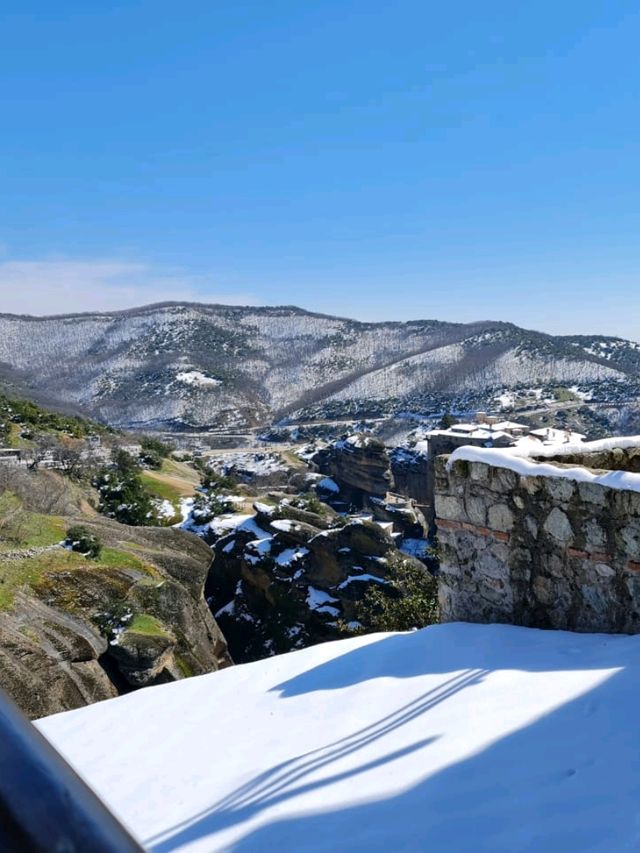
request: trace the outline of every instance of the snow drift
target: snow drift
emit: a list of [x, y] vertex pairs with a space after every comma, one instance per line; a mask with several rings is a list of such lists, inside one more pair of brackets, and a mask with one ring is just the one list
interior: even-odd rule
[[637, 726], [637, 701], [640, 697], [640, 637], [573, 634], [494, 625], [448, 624], [408, 634], [379, 634], [323, 645], [193, 679], [153, 688], [39, 721], [38, 726], [150, 850], [321, 851], [354, 850], [414, 851], [635, 851], [640, 845], [640, 737]]

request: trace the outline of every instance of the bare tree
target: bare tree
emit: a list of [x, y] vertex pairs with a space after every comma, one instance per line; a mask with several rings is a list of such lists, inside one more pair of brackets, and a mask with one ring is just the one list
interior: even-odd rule
[[21, 501], [12, 493], [6, 489], [0, 496], [0, 541], [4, 541], [14, 543], [19, 543], [23, 541], [25, 529], [28, 518], [23, 508]]
[[28, 469], [34, 471], [44, 464], [43, 463], [52, 458], [58, 443], [56, 437], [51, 433], [44, 432], [35, 435], [30, 446], [23, 453]]
[[53, 452], [54, 467], [59, 470], [71, 479], [78, 480], [83, 479], [90, 469], [90, 454], [87, 446], [82, 442], [67, 440], [61, 440], [57, 444]]
[[32, 487], [31, 498], [37, 511], [48, 515], [55, 514], [65, 514], [69, 508], [69, 487], [62, 477], [51, 472], [44, 472], [38, 478], [39, 482]]

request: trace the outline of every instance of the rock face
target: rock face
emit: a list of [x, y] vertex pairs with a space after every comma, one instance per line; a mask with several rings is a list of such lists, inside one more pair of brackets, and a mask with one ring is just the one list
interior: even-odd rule
[[215, 546], [215, 557], [207, 581], [206, 592], [211, 608], [227, 639], [234, 661], [244, 662], [342, 636], [341, 622], [348, 623], [356, 617], [355, 604], [372, 584], [384, 584], [396, 560], [409, 561], [425, 571], [424, 565], [398, 551], [389, 532], [378, 524], [360, 518], [347, 521], [325, 507], [322, 513], [306, 511], [284, 500], [274, 507], [256, 503], [256, 516], [219, 540]]
[[159, 624], [153, 626], [153, 632], [142, 631], [134, 627], [123, 630], [114, 643], [111, 654], [120, 672], [131, 686], [136, 687], [145, 686], [149, 684], [175, 680], [175, 672], [171, 672], [175, 667], [174, 653], [176, 648], [176, 638]]
[[414, 449], [403, 447], [399, 447], [394, 449], [390, 456], [391, 469], [396, 492], [414, 500], [422, 507], [432, 503], [433, 496], [428, 487], [429, 481], [432, 477], [427, 453], [422, 449]]
[[355, 434], [332, 444], [318, 452], [313, 459], [319, 470], [333, 479], [354, 503], [362, 505], [366, 496], [384, 497], [393, 485], [389, 458], [384, 444], [378, 439], [366, 434]]
[[618, 449], [595, 455], [583, 454], [561, 458], [557, 476], [535, 476], [535, 466], [529, 476], [479, 462], [457, 461], [448, 472], [443, 456], [436, 461], [436, 506], [438, 533], [441, 550], [440, 585], [441, 618], [445, 621], [503, 622], [527, 626], [593, 632], [640, 633], [640, 492], [589, 482], [579, 482], [559, 475], [568, 462], [589, 468], [615, 463], [617, 470], [639, 471], [640, 451]]
[[80, 706], [118, 695], [118, 691], [99, 661], [107, 651], [108, 641], [93, 628], [82, 621], [48, 606], [30, 596], [21, 594], [16, 597], [14, 609], [9, 613], [0, 613], [0, 683], [29, 717], [33, 718]]
[[14, 556], [0, 552], [0, 577], [19, 566], [31, 580], [16, 591], [10, 606], [0, 611], [0, 683], [29, 716], [34, 718], [82, 706], [144, 686], [210, 672], [231, 663], [225, 640], [203, 597], [203, 586], [211, 560], [211, 550], [197, 537], [167, 529], [130, 528], [102, 518], [82, 521], [108, 547], [118, 546], [106, 565], [81, 558], [72, 561], [65, 549], [46, 549], [46, 569], [38, 562], [44, 549], [33, 549], [31, 556]]

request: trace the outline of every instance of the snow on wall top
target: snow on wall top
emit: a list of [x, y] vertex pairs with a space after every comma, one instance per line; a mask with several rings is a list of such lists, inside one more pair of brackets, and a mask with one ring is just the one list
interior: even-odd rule
[[579, 466], [568, 468], [562, 468], [552, 463], [537, 462], [538, 458], [563, 456], [604, 452], [616, 449], [627, 449], [640, 447], [640, 435], [630, 437], [615, 437], [592, 442], [541, 447], [529, 443], [503, 449], [466, 446], [457, 449], [451, 454], [447, 463], [448, 471], [456, 461], [480, 462], [495, 467], [507, 468], [522, 476], [537, 476], [558, 478], [601, 485], [610, 488], [640, 492], [640, 474], [621, 471], [612, 471], [602, 474], [597, 474], [585, 467]]

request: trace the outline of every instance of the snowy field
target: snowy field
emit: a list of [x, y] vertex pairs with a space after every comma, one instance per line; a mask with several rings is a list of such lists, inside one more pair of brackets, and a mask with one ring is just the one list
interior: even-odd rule
[[511, 627], [448, 624], [406, 634], [379, 634], [323, 645], [185, 681], [152, 688], [40, 721], [39, 726], [150, 851], [471, 851], [633, 851], [640, 849], [640, 637], [571, 634]]

